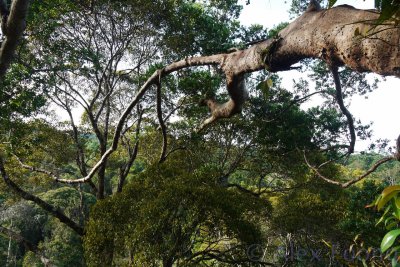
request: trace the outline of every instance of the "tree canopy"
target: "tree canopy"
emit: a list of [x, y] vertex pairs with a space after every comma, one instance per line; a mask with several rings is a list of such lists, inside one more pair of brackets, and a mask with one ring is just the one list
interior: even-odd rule
[[[354, 155], [356, 141], [370, 138], [370, 125], [364, 124], [352, 115], [349, 102], [353, 96], [367, 94], [377, 88], [377, 81], [367, 80], [365, 73], [399, 76], [399, 5], [394, 1], [376, 1], [376, 10], [359, 10], [347, 5], [335, 6], [336, 1], [293, 0], [290, 11], [297, 18], [290, 23], [284, 22], [269, 30], [260, 25], [242, 26], [238, 20], [242, 7], [238, 1], [136, 0], [101, 1], [0, 0], [1, 29], [0, 68], [0, 215], [0, 265], [41, 266], [271, 266], [289, 263], [307, 266], [314, 261], [326, 266], [333, 262], [350, 263], [343, 254], [327, 257], [322, 256], [336, 247], [348, 252], [355, 247], [361, 249], [378, 247], [384, 233], [375, 229], [374, 223], [380, 216], [377, 212], [364, 209], [384, 187], [397, 183], [400, 145], [390, 150]], [[293, 69], [304, 72], [309, 77], [295, 81], [292, 88], [283, 88], [280, 72]], [[351, 263], [386, 264], [388, 259], [364, 256], [352, 259]], [[317, 94], [322, 101], [311, 107], [303, 105]], [[397, 198], [392, 194], [395, 215]], [[384, 194], [376, 203], [388, 198]], [[316, 260], [315, 250], [321, 254]]]

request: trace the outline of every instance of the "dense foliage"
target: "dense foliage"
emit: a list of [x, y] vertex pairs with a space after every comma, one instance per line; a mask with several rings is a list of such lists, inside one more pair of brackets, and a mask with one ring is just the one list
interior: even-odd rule
[[[160, 83], [138, 99], [137, 104], [121, 126], [117, 123], [132, 99], [139, 95], [141, 86], [155, 70], [173, 61], [192, 56], [216, 54], [243, 48], [266, 38], [276, 38], [287, 22], [267, 30], [260, 25], [244, 27], [237, 20], [242, 7], [238, 1], [141, 0], [101, 1], [34, 1], [30, 5], [26, 33], [7, 75], [0, 82], [0, 215], [0, 266], [260, 266], [265, 265], [324, 266], [339, 264], [386, 264], [391, 258], [368, 257], [364, 254], [349, 259], [348, 254], [356, 249], [373, 250], [379, 246], [386, 230], [375, 226], [381, 216], [393, 230], [387, 234], [381, 247], [386, 250], [393, 245], [398, 234], [398, 186], [386, 188], [377, 204], [379, 209], [390, 203], [384, 215], [366, 206], [387, 186], [398, 183], [399, 164], [393, 162], [383, 165], [366, 180], [344, 190], [321, 179], [321, 175], [342, 182], [362, 174], [383, 156], [384, 152], [348, 155], [349, 121], [339, 107], [330, 70], [324, 62], [306, 60], [301, 63], [301, 69], [309, 78], [293, 81], [293, 88], [284, 88], [279, 75], [264, 70], [245, 77], [249, 96], [242, 113], [217, 123], [200, 132], [196, 130], [208, 113], [203, 99], [226, 100], [225, 78], [215, 66], [187, 68], [164, 77]], [[339, 73], [346, 105], [353, 95], [365, 95], [377, 88], [377, 81], [370, 81], [363, 75], [342, 67]], [[358, 139], [369, 139], [370, 127], [355, 119], [354, 131]], [[293, 1], [291, 14], [303, 12], [308, 1]], [[88, 183], [76, 182], [88, 176], [101, 158], [105, 160]], [[115, 140], [115, 135], [120, 135], [118, 146], [110, 157], [105, 156]], [[317, 95], [321, 98], [318, 104], [310, 105], [309, 99]], [[385, 0], [378, 5], [386, 15]], [[319, 176], [311, 166], [319, 166]], [[329, 6], [336, 1], [324, 1]]]

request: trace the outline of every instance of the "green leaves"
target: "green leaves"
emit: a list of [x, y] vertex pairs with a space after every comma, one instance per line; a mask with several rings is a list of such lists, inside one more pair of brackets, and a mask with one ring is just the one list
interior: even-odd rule
[[[97, 203], [92, 210], [85, 237], [85, 250], [88, 266], [98, 266], [112, 258], [117, 259], [129, 251], [134, 259], [141, 259], [136, 262], [137, 266], [154, 261], [162, 261], [168, 254], [181, 259], [184, 266], [189, 266], [190, 261], [180, 252], [197, 253], [205, 248], [201, 245], [210, 242], [218, 243], [216, 236], [222, 232], [225, 241], [237, 244], [261, 242], [261, 232], [254, 219], [259, 219], [269, 212], [269, 202], [219, 185], [218, 181], [219, 173], [213, 164], [204, 164], [185, 152], [177, 152], [172, 155], [161, 165], [153, 165], [148, 167], [146, 171], [137, 176], [125, 187], [123, 192], [107, 199]], [[245, 250], [237, 251], [227, 251], [222, 247], [215, 247], [215, 253], [219, 251], [243, 257]], [[107, 233], [106, 237], [100, 233]], [[114, 256], [108, 253], [115, 253]]]
[[384, 252], [388, 250], [394, 243], [396, 239], [400, 234], [400, 229], [395, 229], [397, 230], [393, 230], [387, 233], [384, 237], [381, 244], [381, 251]]
[[396, 185], [394, 186], [390, 186], [384, 189], [383, 191], [376, 201], [375, 204], [377, 206], [378, 210], [380, 210], [391, 200], [400, 192], [400, 185]]
[[334, 7], [332, 6], [336, 4], [337, 0], [329, 0], [328, 5], [329, 9], [330, 8]]
[[399, 11], [398, 8], [400, 7], [400, 3], [398, 1], [388, 0], [375, 0], [375, 8], [376, 8], [381, 11], [381, 16], [383, 16], [387, 18], [389, 18], [394, 15]]
[[270, 78], [268, 78], [268, 79], [262, 82], [257, 85], [257, 89], [260, 89], [262, 92], [265, 99], [268, 99], [269, 95], [270, 88], [272, 88], [273, 84], [273, 80]]
[[[394, 186], [389, 186], [384, 189], [377, 199], [373, 204], [380, 210], [384, 207], [387, 206], [386, 210], [378, 222], [378, 224], [383, 222], [387, 230], [391, 230], [383, 237], [381, 244], [381, 251], [384, 252], [393, 246], [397, 238], [400, 234], [400, 230], [398, 227], [400, 220], [400, 196], [399, 198], [400, 190], [400, 185], [392, 185]], [[399, 251], [400, 247], [398, 246], [393, 248], [392, 247], [392, 252]]]
[[375, 23], [378, 25], [385, 23], [386, 21], [390, 21], [396, 23], [394, 24], [398, 25], [400, 21], [400, 2], [398, 1], [386, 0], [375, 0], [375, 7], [381, 12], [379, 17]]

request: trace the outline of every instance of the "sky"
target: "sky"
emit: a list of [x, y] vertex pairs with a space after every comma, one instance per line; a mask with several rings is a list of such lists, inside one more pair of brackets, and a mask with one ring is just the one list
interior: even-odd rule
[[[393, 77], [386, 77], [386, 81], [379, 82], [378, 89], [368, 95], [368, 100], [363, 97], [353, 97], [348, 108], [356, 119], [360, 119], [364, 123], [372, 122], [373, 135], [372, 139], [386, 138], [393, 141], [389, 144], [394, 145], [398, 135], [400, 134], [400, 121], [397, 117], [400, 113], [400, 79]], [[260, 24], [270, 29], [281, 22], [289, 21], [289, 16], [288, 12], [291, 0], [282, 1], [280, 0], [251, 0], [249, 5], [244, 5], [240, 20], [243, 25]], [[336, 5], [347, 4], [362, 9], [374, 9], [374, 0], [339, 0]], [[301, 77], [306, 78], [307, 74], [294, 71], [280, 73], [285, 88], [290, 88], [293, 84], [293, 79], [297, 79]], [[358, 141], [356, 148], [357, 151], [363, 151], [371, 141]], [[378, 75], [368, 74], [367, 77], [372, 80]], [[238, 0], [244, 4], [245, 0]]]

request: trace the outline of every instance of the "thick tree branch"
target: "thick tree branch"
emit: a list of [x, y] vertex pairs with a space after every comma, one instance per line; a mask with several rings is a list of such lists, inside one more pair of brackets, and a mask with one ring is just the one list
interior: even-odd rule
[[[368, 21], [375, 21], [379, 17], [379, 13], [369, 10], [359, 10], [347, 5], [344, 5], [326, 10], [306, 12], [290, 24], [280, 32], [274, 49], [266, 51], [267, 66], [272, 71], [279, 71], [288, 69], [293, 64], [304, 58], [318, 58], [322, 59], [330, 65], [340, 66], [345, 65], [356, 71], [363, 72], [373, 72], [383, 75], [392, 75], [400, 77], [400, 51], [399, 42], [400, 32], [399, 28], [394, 29], [387, 25], [380, 25], [373, 28]], [[369, 29], [374, 38], [366, 38], [362, 36], [355, 36], [355, 32], [363, 32]]]
[[77, 224], [64, 214], [60, 209], [55, 207], [44, 201], [40, 198], [29, 193], [25, 191], [15, 183], [9, 178], [4, 167], [4, 162], [2, 157], [0, 155], [0, 173], [4, 181], [10, 189], [12, 189], [17, 195], [26, 200], [33, 202], [57, 218], [63, 223], [69, 227], [82, 237], [84, 235], [84, 231], [82, 227]]
[[222, 104], [217, 103], [214, 99], [207, 99], [203, 101], [203, 104], [207, 105], [211, 112], [211, 116], [202, 123], [197, 131], [200, 131], [211, 124], [219, 119], [224, 118], [228, 118], [240, 112], [244, 103], [248, 98], [248, 94], [245, 88], [244, 74], [234, 74], [226, 77], [227, 83], [227, 89], [231, 99], [226, 102]]
[[26, 25], [26, 17], [29, 4], [29, 0], [16, 0], [12, 1], [11, 9], [8, 16], [7, 11], [5, 4], [5, 1], [1, 0], [0, 11], [1, 9], [2, 23], [2, 27], [3, 35], [5, 35], [5, 39], [2, 43], [0, 49], [0, 79], [4, 76], [11, 63], [14, 56], [15, 51], [25, 29]]
[[[227, 54], [220, 54], [209, 56], [189, 58], [170, 64], [164, 68], [161, 78], [175, 71], [193, 66], [218, 65], [225, 74], [228, 92], [231, 99], [223, 104], [218, 104], [211, 100], [205, 101], [211, 110], [212, 116], [203, 123], [200, 129], [220, 118], [230, 117], [240, 111], [247, 95], [244, 85], [244, 74], [252, 72], [266, 68], [272, 72], [289, 70], [294, 63], [306, 58], [321, 58], [330, 65], [340, 66], [344, 64], [354, 70], [362, 72], [373, 72], [383, 75], [394, 75], [400, 78], [400, 29], [392, 29], [385, 25], [378, 26], [374, 29], [376, 33], [373, 38], [355, 38], [354, 33], [358, 30], [371, 27], [365, 21], [377, 19], [379, 14], [372, 11], [355, 9], [349, 6], [339, 6], [326, 10], [311, 10], [306, 12], [280, 32], [276, 39], [263, 41], [247, 49]], [[117, 148], [121, 133], [126, 120], [133, 109], [152, 85], [156, 84], [160, 77], [158, 70], [150, 76], [118, 120], [111, 146], [102, 156], [86, 177], [70, 181], [74, 184], [89, 181], [99, 169], [104, 165], [108, 158]], [[387, 29], [384, 33], [381, 29]]]

